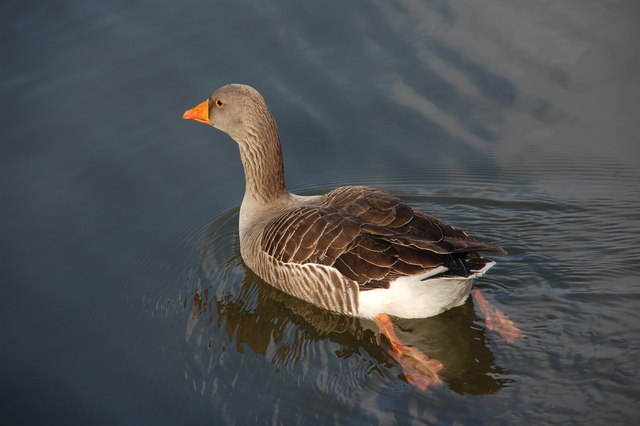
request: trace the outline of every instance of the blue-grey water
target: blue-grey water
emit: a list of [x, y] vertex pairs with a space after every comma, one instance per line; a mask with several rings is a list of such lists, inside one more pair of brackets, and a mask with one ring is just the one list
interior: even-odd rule
[[[0, 421], [5, 425], [364, 424], [636, 424], [640, 416], [640, 112], [640, 4], [633, 0], [616, 1], [343, 1], [316, 3], [293, 1], [83, 1], [31, 2], [6, 0], [0, 4], [0, 236]], [[443, 385], [422, 391], [407, 384], [398, 365], [377, 342], [373, 323], [328, 313], [271, 289], [243, 265], [238, 249], [237, 214], [245, 185], [235, 142], [213, 128], [181, 120], [182, 112], [200, 102], [219, 86], [232, 82], [247, 83], [261, 90], [277, 120], [282, 138], [288, 185], [291, 191], [314, 195], [345, 184], [368, 184], [391, 190], [409, 203], [508, 250], [477, 287], [520, 326], [527, 337], [510, 345], [488, 330], [471, 302], [433, 318], [396, 321], [399, 337], [445, 364]]]

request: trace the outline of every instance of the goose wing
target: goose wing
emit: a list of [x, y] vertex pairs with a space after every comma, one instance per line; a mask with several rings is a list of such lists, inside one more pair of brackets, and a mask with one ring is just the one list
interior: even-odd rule
[[367, 187], [343, 187], [330, 192], [311, 205], [291, 209], [274, 219], [265, 227], [262, 242], [262, 249], [277, 260], [287, 263], [314, 263], [333, 267], [360, 285], [361, 289], [387, 287], [390, 281], [401, 276], [420, 274], [445, 265], [451, 273], [465, 276], [485, 265], [486, 261], [474, 252], [479, 251], [505, 252], [495, 245], [478, 241], [440, 220], [412, 208], [385, 191]]

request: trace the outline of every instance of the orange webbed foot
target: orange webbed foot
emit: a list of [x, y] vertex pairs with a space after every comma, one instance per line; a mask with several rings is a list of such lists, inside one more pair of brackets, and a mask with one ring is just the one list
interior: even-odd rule
[[525, 337], [521, 330], [517, 327], [513, 321], [511, 320], [500, 310], [491, 305], [484, 296], [478, 289], [474, 288], [471, 291], [472, 296], [483, 316], [488, 329], [496, 332], [509, 343], [513, 343], [516, 338], [523, 338]]
[[389, 341], [389, 353], [402, 368], [405, 376], [408, 382], [422, 390], [432, 385], [441, 384], [442, 380], [438, 373], [444, 366], [439, 360], [429, 358], [426, 354], [413, 347], [405, 345], [398, 338], [394, 330], [392, 321], [388, 315], [382, 313], [377, 315], [374, 320], [379, 328], [379, 332], [378, 336], [385, 335]]

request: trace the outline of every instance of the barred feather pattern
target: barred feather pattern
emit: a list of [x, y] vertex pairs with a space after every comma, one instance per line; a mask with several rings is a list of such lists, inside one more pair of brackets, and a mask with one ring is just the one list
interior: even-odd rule
[[359, 291], [357, 283], [345, 277], [337, 270], [329, 266], [309, 263], [303, 264], [275, 260], [265, 252], [261, 252], [252, 257], [242, 255], [246, 263], [255, 273], [268, 283], [282, 291], [320, 307], [335, 312], [347, 315], [357, 315], [359, 303], [358, 299]]
[[[264, 226], [260, 248], [280, 265], [311, 265], [333, 267], [343, 276], [357, 284], [359, 290], [388, 287], [390, 282], [399, 277], [422, 274], [443, 265], [458, 276], [469, 276], [490, 261], [479, 256], [476, 251], [505, 252], [500, 248], [492, 244], [480, 242], [440, 220], [412, 208], [387, 192], [375, 188], [350, 186], [336, 189], [308, 205], [296, 207], [282, 213]], [[314, 283], [304, 283], [310, 286], [301, 292], [309, 291]]]

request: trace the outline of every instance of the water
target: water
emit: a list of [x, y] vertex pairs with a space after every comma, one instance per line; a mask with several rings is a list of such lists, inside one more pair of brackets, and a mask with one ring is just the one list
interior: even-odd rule
[[[314, 9], [296, 2], [63, 2], [40, 4], [8, 1], [0, 5], [2, 64], [0, 68], [2, 263], [0, 400], [3, 424], [321, 424], [634, 423], [638, 417], [640, 335], [638, 323], [640, 248], [640, 155], [638, 113], [640, 109], [639, 12], [636, 2], [551, 2], [513, 5], [509, 2], [335, 2]], [[390, 190], [410, 203], [509, 251], [479, 284], [485, 296], [515, 320], [528, 337], [510, 345], [487, 330], [471, 302], [434, 318], [396, 321], [400, 338], [445, 363], [444, 385], [421, 392], [405, 382], [398, 366], [377, 342], [373, 323], [330, 314], [273, 290], [247, 270], [238, 254], [237, 215], [244, 185], [236, 146], [224, 134], [180, 119], [181, 113], [227, 82], [247, 82], [262, 91], [279, 123], [290, 190], [309, 195], [347, 184], [368, 184]]]

